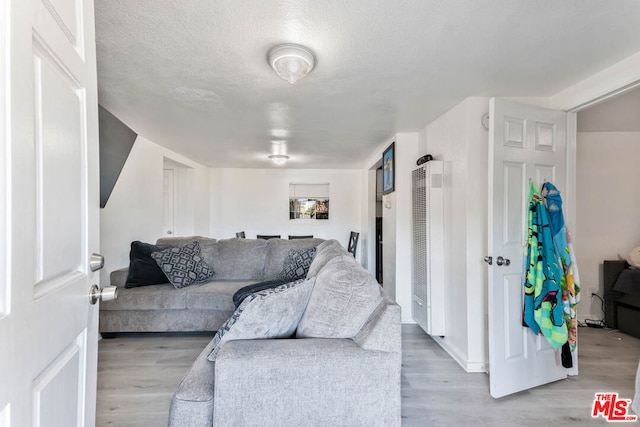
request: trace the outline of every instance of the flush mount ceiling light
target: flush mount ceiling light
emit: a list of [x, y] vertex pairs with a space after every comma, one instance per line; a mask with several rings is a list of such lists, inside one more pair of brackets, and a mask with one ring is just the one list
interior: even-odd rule
[[276, 46], [269, 50], [267, 57], [269, 63], [278, 75], [292, 84], [303, 78], [314, 68], [315, 62], [315, 58], [313, 52], [307, 48], [303, 46], [295, 44], [284, 44]]
[[289, 156], [281, 154], [276, 154], [268, 156], [269, 160], [270, 158], [274, 164], [280, 166], [284, 165], [289, 158]]
[[284, 165], [289, 158], [287, 154], [287, 146], [286, 141], [277, 141], [271, 141], [271, 153], [268, 157], [275, 165], [280, 166]]

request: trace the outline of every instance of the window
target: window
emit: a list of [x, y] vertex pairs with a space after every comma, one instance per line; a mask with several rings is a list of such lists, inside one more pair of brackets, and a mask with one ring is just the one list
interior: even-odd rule
[[289, 206], [290, 220], [299, 220], [303, 219], [312, 220], [329, 220], [329, 183], [325, 184], [289, 184]]

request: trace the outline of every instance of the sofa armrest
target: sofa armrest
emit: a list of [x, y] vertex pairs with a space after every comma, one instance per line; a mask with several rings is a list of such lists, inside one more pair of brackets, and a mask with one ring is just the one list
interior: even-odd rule
[[396, 303], [384, 297], [354, 338], [354, 340], [363, 348], [369, 350], [391, 351], [402, 352], [401, 337], [401, 307]]
[[128, 266], [120, 269], [112, 271], [110, 274], [110, 285], [113, 286], [124, 287], [126, 283], [128, 275]]
[[400, 393], [401, 371], [401, 353], [366, 350], [351, 339], [326, 339], [309, 338], [303, 339], [245, 340], [226, 342], [218, 354], [215, 365], [214, 412], [214, 426], [301, 426], [399, 426], [401, 411]]

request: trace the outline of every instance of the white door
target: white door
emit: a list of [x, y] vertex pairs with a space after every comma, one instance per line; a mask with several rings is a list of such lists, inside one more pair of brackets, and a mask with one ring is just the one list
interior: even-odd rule
[[[489, 288], [488, 300], [489, 326], [490, 392], [496, 398], [565, 378], [567, 374], [560, 361], [560, 350], [554, 350], [541, 335], [534, 335], [530, 329], [522, 326], [523, 289], [523, 255], [527, 237], [526, 222], [530, 182], [534, 181], [540, 185], [545, 181], [551, 182], [562, 191], [566, 191], [566, 113], [536, 107], [499, 99], [492, 99], [490, 105], [489, 164], [489, 207], [488, 254], [494, 259], [489, 267]], [[500, 261], [498, 256], [511, 262]]]
[[90, 306], [88, 297], [91, 284], [98, 281], [98, 275], [89, 268], [90, 254], [99, 252], [99, 209], [97, 95], [93, 7], [93, 0], [5, 0], [0, 3], [0, 65], [0, 91], [3, 95], [0, 110], [0, 170], [2, 175], [0, 193], [2, 247], [0, 259], [0, 426], [91, 426], [95, 424], [97, 341], [97, 306]]
[[174, 231], [175, 195], [175, 169], [164, 169], [163, 172], [163, 236], [169, 236], [173, 235]]

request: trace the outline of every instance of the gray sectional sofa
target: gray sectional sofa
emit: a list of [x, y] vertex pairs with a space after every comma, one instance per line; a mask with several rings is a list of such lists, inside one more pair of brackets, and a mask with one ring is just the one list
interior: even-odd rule
[[183, 246], [194, 241], [199, 241], [204, 261], [212, 267], [215, 273], [210, 281], [178, 289], [169, 283], [131, 288], [125, 288], [128, 274], [128, 267], [111, 272], [111, 285], [118, 286], [118, 299], [101, 303], [99, 329], [104, 336], [122, 332], [177, 332], [216, 331], [233, 313], [235, 309], [232, 298], [237, 290], [248, 285], [278, 278], [281, 272], [284, 260], [290, 249], [303, 249], [316, 246], [324, 239], [304, 239], [294, 240], [272, 239], [268, 240], [256, 239], [234, 239], [218, 240], [196, 236], [188, 237], [159, 238], [155, 244], [164, 245]]
[[212, 340], [199, 356], [180, 384], [172, 400], [169, 419], [169, 427], [252, 426], [268, 427], [329, 426], [377, 426], [384, 427], [399, 426], [401, 419], [401, 307], [388, 299], [373, 277], [365, 270], [335, 241], [328, 241], [319, 245], [307, 277], [313, 284], [310, 296], [296, 330], [295, 336], [276, 339], [236, 339], [225, 342], [218, 350], [215, 362], [209, 361], [216, 339]]
[[[389, 299], [373, 277], [335, 240], [262, 240], [234, 239], [215, 241], [200, 241], [203, 257], [216, 271], [212, 281], [179, 289], [167, 284], [122, 290], [117, 300], [102, 305], [100, 315], [100, 331], [107, 332], [218, 330], [216, 336], [201, 353], [179, 385], [170, 405], [169, 427], [254, 426], [266, 427], [309, 426], [399, 426], [401, 418], [401, 308]], [[277, 278], [282, 274], [284, 260], [292, 249], [304, 249], [312, 246], [317, 248], [305, 279], [279, 286], [284, 290], [271, 289], [251, 294], [235, 311], [231, 296], [245, 284]], [[122, 284], [126, 279], [126, 271], [112, 273], [112, 284]], [[181, 245], [186, 242], [173, 239], [156, 242]]]

